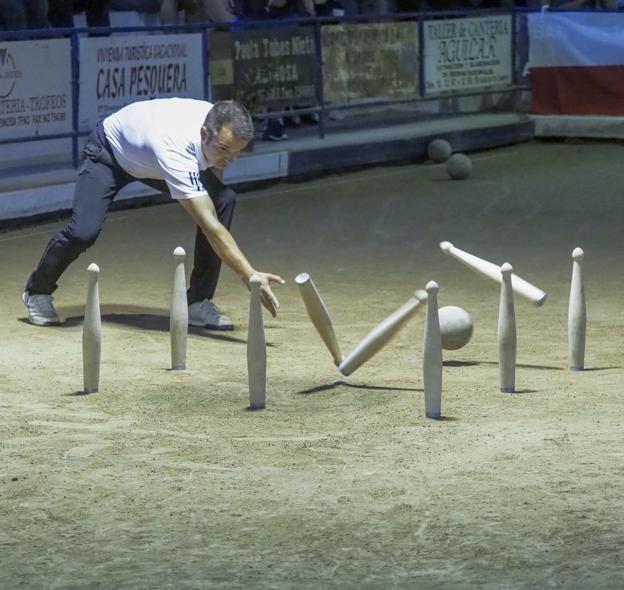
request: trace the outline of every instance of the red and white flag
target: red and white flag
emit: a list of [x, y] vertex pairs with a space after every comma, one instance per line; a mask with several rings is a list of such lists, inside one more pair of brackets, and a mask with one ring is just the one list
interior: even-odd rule
[[619, 116], [624, 115], [624, 13], [590, 13], [586, 12], [564, 13], [541, 12], [529, 15], [529, 64], [532, 90], [531, 113], [565, 115], [600, 115]]

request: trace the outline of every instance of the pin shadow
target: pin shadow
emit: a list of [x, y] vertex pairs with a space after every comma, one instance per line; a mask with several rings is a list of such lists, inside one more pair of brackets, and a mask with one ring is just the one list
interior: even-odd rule
[[[49, 329], [60, 328], [64, 327], [64, 323], [56, 323], [52, 324], [49, 324], [45, 326], [35, 326], [38, 328], [44, 328]], [[21, 323], [31, 325], [27, 317], [19, 317], [21, 318], [17, 318], [17, 321]]]
[[[518, 363], [517, 362], [516, 367], [523, 368], [543, 370], [555, 370], [562, 371], [566, 369], [561, 366], [537, 365]], [[466, 361], [466, 366], [473, 365], [488, 365], [497, 366], [499, 365], [498, 361], [482, 361], [476, 362]], [[448, 363], [456, 363], [447, 366], [465, 366], [463, 361], [445, 361], [444, 364], [446, 367]]]
[[[540, 365], [536, 365], [517, 363], [516, 367], [532, 369], [545, 370], [556, 370], [561, 371], [565, 370], [564, 367], [556, 366]], [[499, 364], [497, 363], [493, 363], [497, 365]]]
[[519, 394], [535, 393], [539, 393], [539, 390], [535, 390], [523, 388], [524, 389], [516, 389], [513, 393], [505, 394], [503, 395], [509, 395], [511, 396]]
[[[168, 311], [157, 308], [149, 308], [145, 307], [113, 305], [101, 305], [101, 321], [139, 330], [169, 332], [169, 316]], [[246, 339], [241, 338], [227, 334], [228, 331], [217, 331], [199, 327], [189, 326], [189, 334], [206, 338], [241, 344], [247, 344]], [[63, 308], [63, 314], [66, 318], [60, 327], [71, 327], [82, 324], [84, 317], [84, 308]], [[267, 347], [274, 347], [274, 344], [267, 342]]]
[[355, 384], [349, 383], [342, 380], [338, 380], [331, 383], [318, 386], [296, 392], [298, 395], [305, 394], [319, 393], [331, 390], [341, 386], [357, 389], [387, 391], [401, 391], [422, 392], [422, 389], [396, 387]]
[[244, 411], [252, 413], [260, 412], [267, 409], [267, 406], [259, 407], [257, 407], [247, 406], [243, 408]]

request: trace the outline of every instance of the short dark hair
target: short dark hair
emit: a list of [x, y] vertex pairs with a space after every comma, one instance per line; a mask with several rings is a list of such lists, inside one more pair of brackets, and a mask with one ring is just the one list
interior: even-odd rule
[[235, 136], [242, 140], [249, 142], [254, 136], [254, 126], [251, 116], [245, 107], [241, 104], [233, 100], [216, 101], [209, 111], [204, 121], [204, 125], [210, 132], [211, 138], [219, 134], [223, 126], [229, 126]]

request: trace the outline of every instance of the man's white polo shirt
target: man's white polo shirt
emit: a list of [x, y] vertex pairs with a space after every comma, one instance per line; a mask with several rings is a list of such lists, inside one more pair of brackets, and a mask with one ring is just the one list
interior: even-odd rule
[[173, 199], [186, 199], [208, 194], [199, 177], [199, 172], [211, 166], [202, 152], [200, 131], [208, 112], [212, 107], [211, 102], [182, 98], [169, 98], [152, 100], [133, 103], [106, 118], [103, 123], [105, 133], [117, 161], [124, 170], [137, 179], [160, 179], [166, 181]]

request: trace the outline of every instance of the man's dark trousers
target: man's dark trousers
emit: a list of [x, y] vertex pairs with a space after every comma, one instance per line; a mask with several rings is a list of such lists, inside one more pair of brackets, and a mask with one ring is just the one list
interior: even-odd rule
[[[58, 279], [71, 263], [83, 252], [94, 243], [101, 231], [112, 202], [119, 191], [130, 182], [138, 180], [162, 192], [169, 193], [165, 182], [157, 179], [136, 179], [123, 170], [115, 160], [100, 125], [88, 138], [82, 153], [83, 161], [78, 176], [75, 189], [71, 221], [65, 228], [54, 235], [48, 244], [37, 267], [28, 280], [26, 289], [31, 294], [50, 294], [56, 290]], [[219, 277], [221, 261], [198, 226], [195, 241], [194, 265], [187, 294], [189, 304], [213, 297]], [[229, 229], [232, 221], [236, 200], [236, 193], [223, 184], [209, 169], [200, 175], [203, 184], [213, 200], [219, 221]]]

